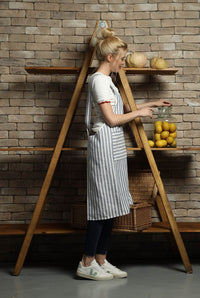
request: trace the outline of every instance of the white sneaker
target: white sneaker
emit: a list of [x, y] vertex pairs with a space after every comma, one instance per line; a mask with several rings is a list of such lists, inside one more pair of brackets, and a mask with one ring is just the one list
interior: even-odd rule
[[101, 268], [96, 261], [97, 260], [93, 260], [90, 266], [87, 267], [83, 266], [81, 262], [79, 262], [79, 263], [76, 274], [81, 277], [94, 280], [109, 280], [113, 279], [113, 275], [111, 273], [107, 273], [103, 268]]
[[124, 278], [128, 276], [127, 272], [121, 270], [111, 264], [106, 260], [105, 259], [104, 264], [101, 265], [101, 268], [105, 270], [105, 272], [110, 273], [112, 274], [114, 278]]

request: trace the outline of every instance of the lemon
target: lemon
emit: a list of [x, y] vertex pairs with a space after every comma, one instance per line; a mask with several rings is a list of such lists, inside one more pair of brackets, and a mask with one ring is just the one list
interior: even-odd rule
[[167, 143], [170, 144], [172, 144], [174, 141], [174, 137], [173, 139], [170, 135], [167, 139]]
[[157, 142], [156, 140], [156, 147], [160, 148], [164, 147], [163, 146], [162, 140], [158, 140]]
[[165, 140], [160, 140], [156, 141], [156, 147], [161, 148], [166, 146], [167, 145], [167, 141]]
[[155, 127], [155, 132], [157, 133], [161, 133], [162, 131], [162, 126], [159, 124], [158, 123]]
[[176, 131], [174, 132], [169, 134], [169, 136], [173, 137], [171, 138], [176, 138], [177, 136], [177, 132]]
[[158, 120], [157, 120], [154, 125], [155, 125], [156, 128], [156, 125], [162, 125], [162, 121]]
[[169, 135], [169, 131], [165, 131], [167, 130], [163, 131], [162, 130], [161, 137], [163, 139], [167, 139]]
[[169, 131], [170, 126], [169, 122], [165, 121], [162, 123], [162, 129], [165, 131]]
[[176, 141], [175, 139], [171, 145], [171, 147], [176, 147]]
[[149, 145], [152, 149], [154, 146], [154, 142], [152, 140], [148, 140]]
[[162, 145], [162, 147], [166, 147], [167, 145], [167, 141], [163, 139], [162, 141], [161, 139]]
[[155, 133], [154, 136], [155, 141], [161, 140], [161, 135], [159, 133]]
[[169, 129], [171, 133], [175, 132], [176, 130], [176, 126], [173, 122], [169, 125]]

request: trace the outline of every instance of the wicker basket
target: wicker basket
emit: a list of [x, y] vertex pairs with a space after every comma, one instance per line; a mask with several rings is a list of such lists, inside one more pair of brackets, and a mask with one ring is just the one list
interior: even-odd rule
[[137, 203], [135, 204], [130, 206], [130, 213], [126, 215], [115, 218], [114, 222], [113, 229], [117, 230], [128, 231], [141, 231], [141, 230], [149, 228], [152, 224], [151, 219], [151, 205], [150, 205], [146, 203]]
[[[115, 218], [114, 225], [114, 230], [134, 231], [132, 230], [139, 231], [145, 229], [151, 226], [151, 207], [154, 203], [154, 199], [157, 193], [157, 188], [152, 174], [150, 170], [144, 170], [142, 171], [135, 171], [129, 178], [129, 186], [130, 192], [133, 198], [134, 204], [130, 206], [131, 211], [129, 214], [119, 217]], [[71, 227], [79, 229], [85, 229], [87, 225], [87, 207], [85, 202], [80, 204], [75, 204], [71, 205]]]
[[149, 204], [153, 205], [158, 191], [157, 188], [154, 178], [151, 171], [149, 170], [142, 170], [138, 171], [133, 171], [129, 176], [129, 189], [134, 202], [135, 203], [147, 202]]

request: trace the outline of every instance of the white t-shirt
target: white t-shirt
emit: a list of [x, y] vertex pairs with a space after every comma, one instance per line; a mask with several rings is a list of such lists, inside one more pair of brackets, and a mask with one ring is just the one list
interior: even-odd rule
[[111, 77], [103, 74], [99, 72], [97, 72], [90, 77], [89, 86], [91, 93], [92, 101], [95, 113], [94, 122], [92, 129], [95, 133], [96, 132], [105, 124], [105, 120], [103, 118], [99, 105], [106, 102], [109, 102], [113, 108], [116, 105], [117, 99], [115, 95], [114, 91], [118, 91], [117, 87], [113, 84]]

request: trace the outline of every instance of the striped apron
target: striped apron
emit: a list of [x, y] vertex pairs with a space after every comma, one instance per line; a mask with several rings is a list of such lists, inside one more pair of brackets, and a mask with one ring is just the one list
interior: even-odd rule
[[[91, 91], [89, 88], [86, 112], [86, 123], [88, 134], [87, 166], [87, 220], [100, 220], [112, 218], [124, 215], [130, 213], [130, 204], [134, 204], [129, 190], [127, 162], [127, 154], [124, 137], [123, 126], [117, 126], [112, 128], [105, 123], [98, 131], [97, 133], [90, 134], [91, 104], [92, 106]], [[117, 99], [117, 104], [113, 109], [115, 114], [123, 114], [123, 103], [120, 94], [116, 88], [114, 91]]]

